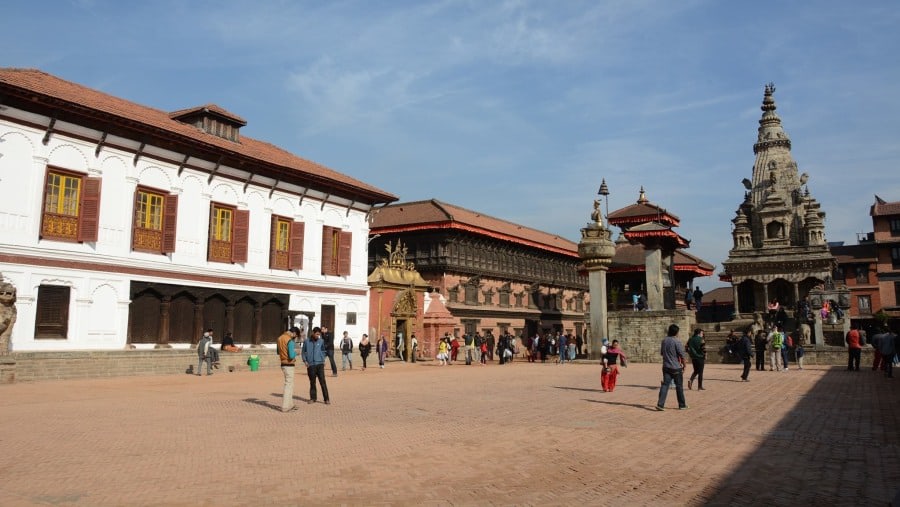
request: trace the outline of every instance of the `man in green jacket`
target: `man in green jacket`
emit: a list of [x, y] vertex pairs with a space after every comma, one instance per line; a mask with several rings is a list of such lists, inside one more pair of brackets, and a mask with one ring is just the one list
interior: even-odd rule
[[698, 380], [698, 390], [704, 390], [703, 383], [703, 372], [705, 364], [706, 354], [706, 345], [704, 337], [704, 333], [702, 329], [697, 328], [687, 342], [687, 351], [692, 361], [693, 371], [688, 383], [689, 390], [691, 389], [695, 378]]

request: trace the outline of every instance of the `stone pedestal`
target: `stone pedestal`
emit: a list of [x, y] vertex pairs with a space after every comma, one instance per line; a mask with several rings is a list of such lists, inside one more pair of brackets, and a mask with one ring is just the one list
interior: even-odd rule
[[664, 281], [662, 265], [662, 251], [658, 248], [647, 248], [645, 251], [645, 268], [646, 280], [647, 302], [650, 310], [665, 310], [663, 289], [664, 285]]

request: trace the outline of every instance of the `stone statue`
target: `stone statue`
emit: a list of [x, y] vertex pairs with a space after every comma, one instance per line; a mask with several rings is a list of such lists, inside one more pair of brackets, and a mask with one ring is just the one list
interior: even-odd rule
[[12, 330], [17, 318], [16, 299], [16, 289], [13, 284], [3, 280], [2, 273], [0, 273], [0, 355], [4, 355], [10, 353], [11, 338]]
[[595, 199], [593, 203], [593, 210], [591, 213], [591, 220], [595, 223], [602, 224], [602, 217], [600, 209], [600, 201]]
[[811, 337], [811, 327], [805, 323], [801, 323], [799, 327], [800, 335], [800, 345], [809, 345]]
[[759, 331], [764, 330], [764, 321], [761, 312], [754, 312], [754, 321], [751, 327], [751, 331], [754, 337]]

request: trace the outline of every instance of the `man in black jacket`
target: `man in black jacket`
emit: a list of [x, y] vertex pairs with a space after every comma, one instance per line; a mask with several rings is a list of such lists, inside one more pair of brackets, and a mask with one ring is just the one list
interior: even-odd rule
[[754, 353], [754, 347], [749, 334], [751, 332], [749, 327], [746, 327], [743, 332], [737, 347], [738, 354], [743, 364], [743, 372], [741, 377], [742, 381], [749, 381], [749, 374], [751, 363], [751, 358]]
[[334, 377], [337, 377], [337, 372], [336, 363], [334, 357], [335, 348], [334, 347], [334, 336], [330, 329], [325, 326], [321, 326], [321, 336], [324, 342], [324, 351], [330, 362], [331, 369]]

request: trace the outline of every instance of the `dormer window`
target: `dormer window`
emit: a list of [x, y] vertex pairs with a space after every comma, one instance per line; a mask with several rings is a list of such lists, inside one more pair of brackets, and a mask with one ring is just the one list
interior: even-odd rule
[[239, 129], [247, 124], [244, 119], [214, 104], [206, 105], [177, 111], [169, 114], [172, 119], [192, 125], [209, 134], [235, 142], [240, 142]]

